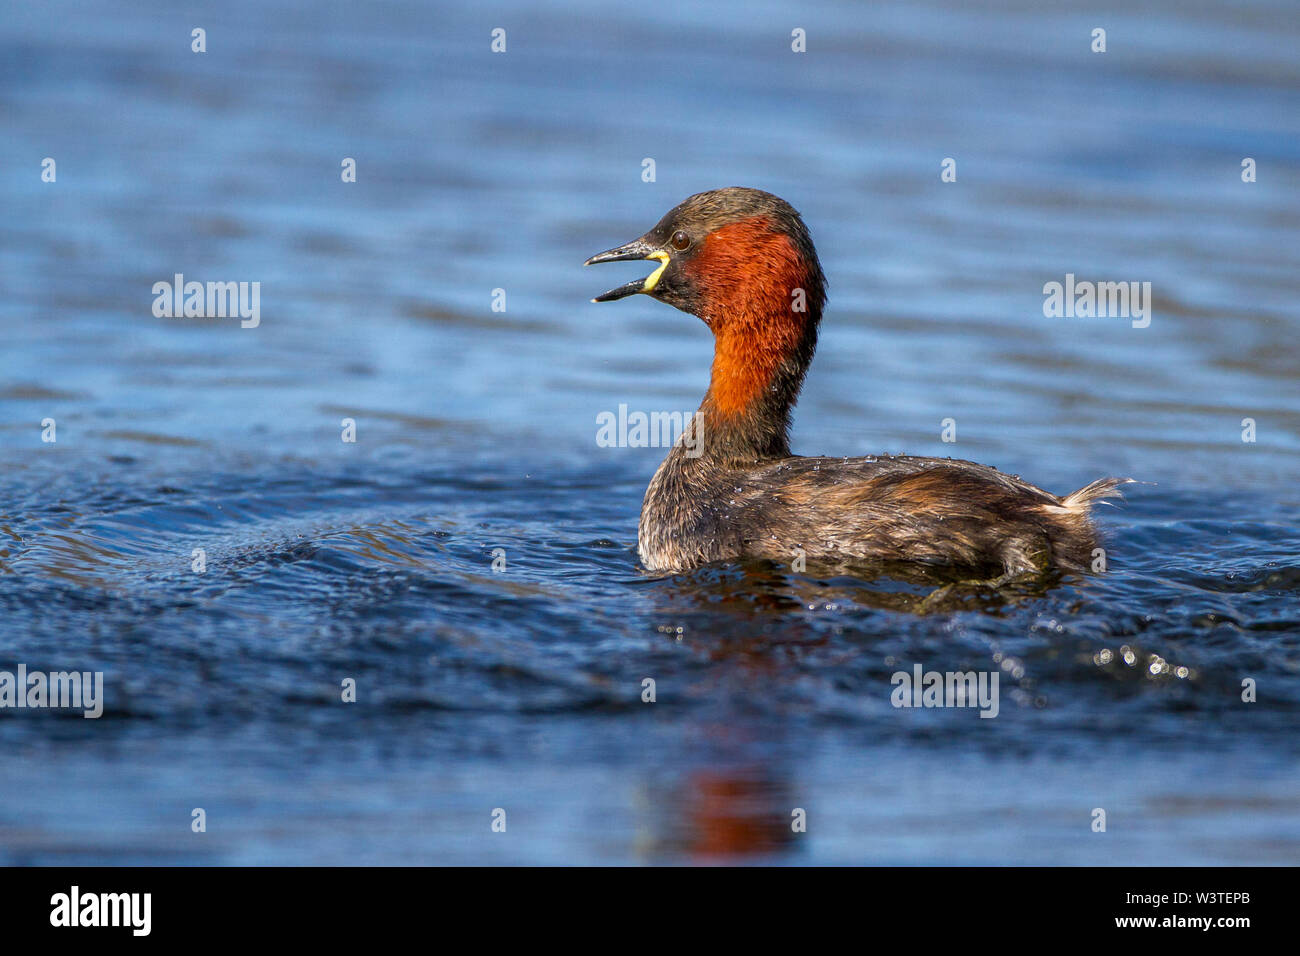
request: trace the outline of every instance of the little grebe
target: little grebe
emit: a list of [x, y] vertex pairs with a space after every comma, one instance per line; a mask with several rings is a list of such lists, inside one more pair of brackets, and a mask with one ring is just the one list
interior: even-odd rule
[[1088, 514], [1093, 501], [1118, 495], [1117, 486], [1129, 479], [1104, 478], [1062, 498], [990, 467], [966, 461], [908, 456], [841, 458], [792, 456], [788, 442], [791, 411], [814, 353], [825, 297], [825, 279], [809, 233], [798, 212], [777, 196], [754, 189], [735, 187], [695, 194], [677, 206], [643, 237], [589, 258], [586, 264], [649, 258], [660, 263], [647, 279], [631, 281], [591, 301], [605, 302], [643, 293], [701, 318], [716, 337], [711, 382], [700, 407], [702, 427], [689, 448], [679, 440], [658, 469], [646, 492], [639, 524], [639, 555], [647, 570], [681, 571], [719, 560], [764, 558], [785, 564], [801, 553], [809, 560], [844, 564], [898, 562], [1000, 572], [999, 582], [1056, 569], [1087, 570], [1097, 541]]

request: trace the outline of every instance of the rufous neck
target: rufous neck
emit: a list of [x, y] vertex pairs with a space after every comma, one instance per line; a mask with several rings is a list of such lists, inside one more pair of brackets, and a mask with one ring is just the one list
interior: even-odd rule
[[790, 453], [788, 438], [792, 412], [815, 348], [819, 313], [792, 316], [788, 313], [733, 312], [715, 326], [715, 348], [710, 384], [701, 404], [706, 455], [742, 461], [787, 457]]

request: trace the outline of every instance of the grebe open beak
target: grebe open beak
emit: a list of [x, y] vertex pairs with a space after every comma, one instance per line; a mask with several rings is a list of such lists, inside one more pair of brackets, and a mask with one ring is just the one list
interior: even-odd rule
[[637, 260], [660, 260], [660, 266], [646, 278], [629, 282], [592, 299], [591, 302], [604, 302], [617, 300], [635, 294], [652, 292], [670, 261], [668, 253], [645, 237], [642, 237], [626, 244], [592, 256], [583, 265], [589, 265], [606, 262]]

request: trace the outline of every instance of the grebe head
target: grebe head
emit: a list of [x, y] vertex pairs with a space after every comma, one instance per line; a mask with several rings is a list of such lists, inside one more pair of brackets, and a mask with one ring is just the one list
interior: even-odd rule
[[798, 213], [780, 197], [755, 189], [735, 187], [695, 194], [671, 210], [652, 230], [634, 241], [591, 257], [587, 263], [645, 259], [657, 260], [658, 266], [647, 278], [627, 283], [596, 298], [599, 303], [644, 293], [701, 318], [714, 333], [714, 356], [709, 387], [699, 408], [705, 416], [704, 456], [710, 460], [750, 461], [787, 456], [791, 410], [814, 352], [825, 296], [825, 280], [809, 233]]
[[585, 264], [645, 259], [658, 261], [658, 267], [645, 279], [634, 280], [596, 297], [593, 302], [611, 301], [643, 293], [699, 317], [717, 333], [734, 320], [763, 318], [794, 330], [818, 322], [825, 299], [825, 282], [811, 238], [798, 212], [780, 197], [757, 189], [733, 187], [694, 194], [668, 212], [655, 227], [640, 238], [591, 257]]

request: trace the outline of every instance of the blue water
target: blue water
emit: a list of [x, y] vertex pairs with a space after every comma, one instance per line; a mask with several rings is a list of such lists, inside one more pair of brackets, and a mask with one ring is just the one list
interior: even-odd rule
[[[1300, 317], [1300, 65], [1292, 4], [1156, 5], [1141, 13], [1100, 13], [1086, 4], [714, 4], [502, 3], [465, 9], [412, 3], [54, 3], [8, 7], [0, 23], [0, 626], [0, 670], [103, 670], [107, 710], [97, 721], [58, 711], [0, 710], [0, 863], [48, 863], [1293, 863], [1300, 860]], [[1102, 515], [1109, 570], [1015, 599], [973, 594], [962, 609], [915, 614], [908, 585], [732, 565], [661, 579], [640, 572], [634, 548], [641, 495], [664, 450], [599, 447], [595, 416], [607, 410], [693, 410], [707, 382], [711, 341], [699, 321], [642, 297], [600, 307], [586, 301], [640, 267], [580, 268], [587, 255], [639, 235], [688, 193], [735, 183], [776, 191], [805, 214], [832, 285], [820, 348], [797, 412], [793, 446], [804, 455], [902, 452], [978, 459], [1062, 494], [1106, 473], [1144, 480]], [[932, 670], [999, 670], [1001, 714], [892, 708], [890, 675], [917, 662]], [[261, 282], [261, 323], [154, 317], [152, 285], [180, 273], [193, 280]], [[1152, 282], [1153, 320], [1044, 318], [1042, 286], [1065, 277]], [[1094, 26], [1108, 29], [1107, 53], [1089, 51]], [[207, 30], [207, 53], [190, 52], [192, 28]], [[790, 52], [793, 28], [807, 30], [807, 53]], [[943, 158], [957, 159], [957, 182], [940, 182]], [[357, 160], [357, 182], [340, 181], [342, 158]], [[490, 52], [492, 28], [506, 29], [506, 53]], [[1257, 160], [1258, 181], [1241, 182], [1242, 158]]]

